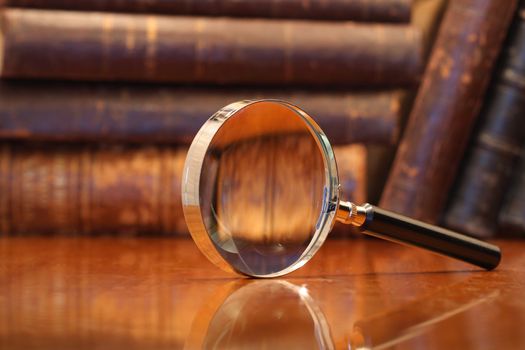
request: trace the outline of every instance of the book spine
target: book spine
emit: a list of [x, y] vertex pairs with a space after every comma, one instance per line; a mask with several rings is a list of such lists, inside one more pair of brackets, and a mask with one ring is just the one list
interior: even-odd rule
[[449, 4], [412, 110], [380, 202], [381, 207], [427, 222], [436, 223], [441, 216], [460, 161], [467, 143], [472, 126], [476, 118], [497, 56], [516, 7], [516, 1], [476, 0], [456, 0]]
[[166, 143], [189, 144], [204, 122], [219, 109], [234, 101], [248, 99], [276, 98], [292, 102], [307, 111], [316, 120], [333, 143], [340, 144], [363, 142], [374, 144], [393, 145], [398, 138], [402, 95], [402, 91], [362, 92], [333, 92], [329, 93], [296, 91], [227, 90], [199, 89], [140, 86], [112, 86], [96, 85], [4, 82], [0, 84], [0, 139], [20, 140], [113, 142], [120, 141], [139, 143]]
[[489, 237], [494, 235], [498, 228], [497, 222], [504, 195], [510, 181], [510, 177], [518, 159], [525, 141], [525, 125], [522, 120], [525, 110], [525, 51], [525, 22], [522, 11], [518, 11], [518, 18], [510, 33], [505, 52], [501, 59], [501, 69], [494, 81], [494, 86], [487, 99], [487, 103], [482, 111], [479, 129], [475, 136], [470, 151], [465, 158], [465, 165], [461, 174], [457, 181], [456, 189], [445, 215], [445, 224], [454, 229], [479, 237]]
[[222, 0], [206, 1], [192, 0], [186, 1], [174, 0], [170, 1], [158, 0], [128, 0], [124, 1], [114, 0], [99, 1], [77, 0], [4, 0], [5, 5], [14, 7], [52, 9], [122, 12], [171, 14], [188, 15], [254, 17], [304, 19], [368, 21], [377, 22], [409, 22], [411, 11], [411, 0], [333, 0], [329, 1], [313, 0], [306, 2], [302, 0], [262, 0], [254, 1]]
[[498, 234], [504, 236], [525, 237], [525, 149], [521, 156], [521, 161], [519, 162], [519, 166], [516, 170], [514, 175], [511, 180], [498, 218], [499, 227]]
[[10, 179], [8, 183], [0, 182], [0, 202], [5, 203], [1, 218], [3, 234], [64, 234], [68, 235], [129, 234], [167, 234], [182, 233], [186, 231], [180, 199], [180, 188], [182, 168], [185, 157], [185, 150], [166, 147], [156, 147], [126, 148], [121, 146], [101, 147], [76, 145], [72, 146], [14, 143], [1, 145], [2, 160], [7, 159], [7, 165], [1, 168], [0, 178]]
[[[188, 235], [183, 215], [181, 200], [181, 181], [186, 149], [170, 146], [96, 145], [11, 142], [0, 144], [0, 235], [144, 235]], [[338, 147], [336, 153], [343, 159], [351, 159], [354, 166], [350, 164], [339, 168], [340, 182], [345, 185], [345, 195], [359, 200], [365, 191], [358, 181], [364, 177], [363, 168], [365, 153], [354, 147]]]
[[419, 30], [407, 25], [339, 23], [299, 21], [250, 20], [223, 18], [178, 17], [75, 12], [48, 10], [6, 9], [1, 12], [3, 47], [3, 57], [0, 63], [0, 75], [5, 78], [35, 78], [94, 81], [129, 81], [232, 84], [336, 86], [409, 86], [418, 81], [421, 65], [421, 36]]

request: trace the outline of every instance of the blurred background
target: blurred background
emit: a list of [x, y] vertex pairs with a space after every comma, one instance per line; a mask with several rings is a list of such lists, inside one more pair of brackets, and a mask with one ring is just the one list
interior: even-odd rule
[[[1, 10], [0, 111], [0, 234], [5, 236], [36, 235], [95, 236], [188, 236], [180, 200], [181, 177], [186, 151], [199, 127], [218, 109], [239, 99], [278, 98], [297, 104], [317, 121], [334, 145], [345, 199], [360, 203], [367, 202], [428, 222], [440, 224], [476, 237], [525, 236], [525, 2], [513, 0], [273, 0], [5, 0]], [[347, 227], [337, 227], [332, 237], [352, 236]]]

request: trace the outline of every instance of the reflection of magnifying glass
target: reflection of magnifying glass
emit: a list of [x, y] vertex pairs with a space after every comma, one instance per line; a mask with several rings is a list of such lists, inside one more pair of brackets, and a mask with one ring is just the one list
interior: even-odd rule
[[374, 236], [422, 248], [488, 269], [496, 268], [500, 259], [500, 251], [498, 247], [442, 228], [426, 224], [367, 204], [360, 206], [340, 200], [336, 161], [329, 141], [316, 123], [302, 110], [285, 102], [274, 100], [236, 102], [224, 107], [207, 121], [196, 136], [189, 150], [183, 175], [182, 198], [185, 218], [193, 238], [200, 249], [213, 263], [226, 270], [257, 277], [274, 277], [288, 273], [304, 265], [322, 245], [336, 220], [353, 225]]
[[318, 302], [323, 301], [333, 305], [339, 305], [337, 289], [329, 289], [327, 294], [323, 294], [322, 300], [315, 300], [315, 292], [325, 288], [325, 279], [309, 283], [309, 289], [283, 280], [241, 280], [224, 284], [213, 290], [207, 298], [193, 320], [190, 332], [186, 339], [184, 349], [385, 349], [404, 344], [428, 332], [432, 326], [477, 307], [485, 305], [501, 296], [499, 288], [501, 281], [488, 281], [482, 276], [475, 276], [465, 281], [439, 288], [431, 294], [419, 299], [363, 317], [352, 323], [355, 314], [347, 309], [338, 308], [325, 315]]
[[335, 349], [327, 320], [318, 306], [310, 296], [306, 287], [301, 287], [282, 280], [277, 281], [273, 280], [258, 280], [243, 284], [230, 285], [224, 290], [214, 291], [214, 297], [209, 300], [193, 321], [192, 328], [185, 345], [185, 349]]

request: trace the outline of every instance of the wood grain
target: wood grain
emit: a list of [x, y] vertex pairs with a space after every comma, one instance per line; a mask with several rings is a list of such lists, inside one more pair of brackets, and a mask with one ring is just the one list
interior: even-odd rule
[[[329, 241], [305, 267], [282, 279], [266, 281], [236, 278], [212, 266], [198, 251], [192, 242], [186, 239], [42, 238], [1, 238], [0, 246], [0, 347], [8, 349], [87, 349], [100, 348], [123, 349], [182, 349], [205, 339], [212, 345], [217, 330], [213, 318], [222, 315], [221, 327], [223, 344], [231, 349], [243, 346], [253, 348], [260, 344], [274, 344], [274, 348], [294, 348], [293, 344], [302, 344], [301, 348], [318, 348], [317, 338], [322, 335], [337, 349], [347, 349], [365, 339], [369, 345], [398, 349], [423, 347], [427, 349], [519, 349], [525, 346], [522, 329], [525, 318], [525, 305], [523, 301], [525, 272], [524, 241], [501, 241], [504, 257], [501, 266], [493, 272], [482, 272], [462, 263], [392, 243], [366, 239]], [[301, 294], [282, 289], [285, 282], [295, 286]], [[283, 329], [273, 329], [269, 321], [296, 320], [278, 323]], [[253, 310], [265, 310], [253, 318]], [[251, 337], [243, 336], [243, 329], [251, 332]]]

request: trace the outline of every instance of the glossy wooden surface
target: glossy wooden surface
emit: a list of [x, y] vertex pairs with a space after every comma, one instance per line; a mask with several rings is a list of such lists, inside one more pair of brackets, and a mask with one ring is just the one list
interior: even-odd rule
[[372, 240], [330, 240], [306, 266], [283, 279], [267, 280], [252, 280], [229, 275], [217, 269], [202, 257], [191, 241], [186, 239], [44, 238], [1, 238], [0, 243], [0, 349], [189, 349], [205, 347], [218, 349], [311, 348], [361, 349], [374, 347], [380, 349], [516, 349], [525, 347], [525, 241], [500, 241], [504, 255], [501, 266], [495, 271], [485, 272], [462, 263], [391, 243]]

